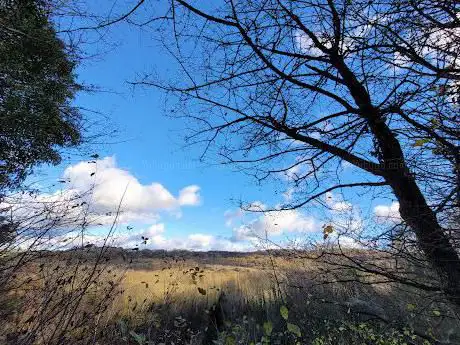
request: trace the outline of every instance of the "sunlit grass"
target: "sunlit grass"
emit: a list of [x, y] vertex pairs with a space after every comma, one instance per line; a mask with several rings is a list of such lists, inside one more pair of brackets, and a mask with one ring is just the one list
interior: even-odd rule
[[[55, 326], [64, 320], [72, 321], [72, 326], [67, 333], [75, 343], [91, 334], [102, 345], [119, 343], [120, 339], [126, 339], [122, 344], [136, 344], [130, 332], [142, 335], [156, 343], [194, 344], [208, 344], [213, 339], [230, 334], [237, 338], [246, 339], [236, 344], [249, 344], [254, 340], [259, 341], [264, 334], [264, 323], [269, 322], [273, 327], [274, 340], [292, 341], [292, 333], [286, 333], [286, 321], [280, 316], [280, 307], [286, 305], [289, 309], [289, 322], [299, 326], [305, 339], [312, 339], [329, 334], [336, 334], [324, 344], [336, 344], [342, 335], [340, 330], [344, 327], [354, 327], [355, 321], [360, 322], [360, 315], [349, 302], [358, 299], [356, 306], [368, 305], [378, 311], [381, 306], [385, 314], [394, 316], [420, 330], [432, 321], [409, 315], [406, 306], [419, 303], [410, 291], [396, 290], [392, 284], [363, 285], [356, 282], [333, 284], [316, 284], [328, 275], [330, 279], [355, 278], [355, 270], [341, 271], [342, 276], [323, 272], [324, 265], [301, 258], [290, 258], [286, 256], [249, 255], [245, 257], [205, 257], [200, 260], [176, 257], [131, 260], [112, 258], [97, 269], [99, 276], [89, 285], [73, 315], [61, 308], [67, 304], [61, 302], [78, 298], [80, 287], [86, 283], [92, 269], [91, 260], [84, 260], [82, 264], [76, 265], [67, 261], [54, 260], [46, 263], [44, 270], [37, 270], [40, 266], [28, 267], [38, 279], [25, 285], [36, 289], [18, 300], [16, 307], [23, 305], [18, 322], [10, 323], [10, 329], [27, 329], [31, 327], [25, 320], [50, 297], [46, 310], [51, 308], [67, 316], [48, 321], [40, 331], [47, 335], [51, 334]], [[225, 314], [225, 319], [218, 331], [215, 325], [215, 311], [220, 307]], [[120, 331], [120, 322], [127, 328], [127, 335]], [[433, 313], [429, 309], [425, 314], [433, 318]], [[376, 278], [369, 276], [368, 281]], [[370, 325], [372, 332], [377, 331]]]
[[272, 276], [269, 272], [255, 268], [215, 265], [194, 266], [184, 265], [180, 267], [175, 267], [149, 271], [145, 270], [127, 270], [121, 285], [123, 292], [114, 302], [114, 310], [117, 310], [119, 315], [131, 320], [138, 318], [153, 305], [167, 304], [178, 312], [182, 309], [199, 308], [204, 310], [215, 304], [222, 292], [226, 295], [232, 305], [262, 301], [273, 301], [277, 298]]

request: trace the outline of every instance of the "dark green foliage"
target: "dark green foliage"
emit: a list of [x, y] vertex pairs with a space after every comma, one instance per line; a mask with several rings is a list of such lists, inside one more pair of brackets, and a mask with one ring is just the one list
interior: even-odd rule
[[69, 56], [66, 45], [58, 38], [50, 20], [46, 2], [38, 0], [0, 0], [0, 192], [6, 188], [15, 188], [21, 183], [35, 165], [42, 163], [58, 164], [61, 159], [59, 148], [75, 146], [81, 142], [81, 115], [70, 103], [79, 88], [75, 81], [74, 69], [76, 64]]

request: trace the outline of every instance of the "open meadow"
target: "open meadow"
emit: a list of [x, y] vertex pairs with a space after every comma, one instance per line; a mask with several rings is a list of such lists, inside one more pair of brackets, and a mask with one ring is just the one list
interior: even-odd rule
[[325, 273], [325, 266], [304, 255], [296, 256], [286, 252], [230, 253], [153, 252], [147, 253], [116, 250], [99, 257], [97, 247], [83, 253], [49, 253], [29, 267], [27, 277], [8, 298], [3, 297], [2, 310], [7, 314], [8, 305], [12, 312], [8, 315], [2, 343], [12, 344], [21, 343], [30, 334], [40, 334], [41, 340], [35, 336], [29, 343], [49, 343], [52, 338], [61, 337], [62, 343], [79, 344], [270, 344], [311, 344], [315, 345], [356, 344], [397, 345], [410, 344], [458, 344], [458, 324], [448, 306], [436, 298], [420, 295], [419, 291], [388, 283], [378, 283], [372, 276], [366, 277], [368, 284], [351, 280], [356, 272]]

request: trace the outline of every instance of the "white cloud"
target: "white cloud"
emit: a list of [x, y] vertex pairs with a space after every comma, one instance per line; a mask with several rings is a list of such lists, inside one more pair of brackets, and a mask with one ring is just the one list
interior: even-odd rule
[[325, 195], [325, 201], [328, 207], [333, 211], [337, 213], [345, 213], [350, 212], [353, 210], [353, 206], [351, 203], [338, 198], [336, 195], [331, 192], [327, 192]]
[[[159, 238], [162, 238], [165, 231], [165, 223], [155, 223], [146, 228], [138, 230], [132, 229], [131, 228], [117, 232], [114, 235], [111, 239], [111, 245], [122, 246], [120, 247], [128, 248], [141, 247]], [[104, 235], [100, 235], [96, 236], [89, 235], [86, 240], [90, 243], [100, 245], [105, 237]]]
[[62, 190], [52, 193], [44, 193], [32, 196], [27, 194], [6, 198], [4, 206], [9, 206], [14, 214], [23, 218], [44, 211], [54, 214], [54, 218], [59, 218], [59, 224], [78, 220], [85, 216], [87, 221], [97, 224], [111, 224], [115, 218], [116, 210], [121, 207], [117, 219], [120, 224], [135, 221], [150, 222], [158, 220], [160, 212], [167, 212], [180, 216], [180, 206], [195, 206], [200, 204], [199, 187], [195, 185], [187, 186], [180, 190], [176, 197], [160, 183], [143, 184], [127, 170], [118, 167], [114, 157], [106, 157], [102, 159], [90, 162], [80, 162], [65, 169], [62, 178], [65, 183]]
[[200, 233], [195, 233], [182, 236], [168, 237], [161, 233], [148, 238], [146, 245], [140, 244], [142, 241], [141, 235], [145, 237], [144, 231], [131, 235], [137, 238], [137, 243], [129, 242], [122, 238], [117, 238], [117, 243], [121, 246], [127, 248], [135, 247], [136, 243], [140, 249], [164, 249], [168, 250], [179, 249], [199, 251], [208, 251], [212, 250], [229, 251], [248, 251], [256, 249], [251, 243], [245, 242], [237, 243], [229, 239], [208, 234]]
[[123, 213], [127, 219], [134, 220], [144, 220], [150, 218], [155, 218], [157, 212], [166, 210], [173, 211], [177, 211], [180, 206], [195, 206], [200, 204], [199, 186], [194, 185], [188, 186], [179, 191], [179, 195], [177, 198], [161, 184], [157, 182], [147, 184], [143, 184], [128, 171], [118, 167], [114, 157], [106, 157], [93, 163], [87, 162], [81, 162], [75, 165], [68, 167], [64, 172], [63, 177], [67, 182], [68, 188], [79, 191], [83, 193], [91, 189], [90, 201], [89, 202], [94, 212], [101, 214], [116, 211], [121, 202]]
[[93, 163], [85, 162], [81, 162], [73, 166], [68, 167], [64, 172], [63, 178], [68, 181], [69, 187], [83, 192], [92, 188], [92, 193], [91, 200], [94, 208], [100, 212], [108, 212], [116, 210], [121, 201], [124, 212], [132, 212], [140, 215], [153, 212], [160, 210], [172, 210], [177, 208], [182, 205], [198, 205], [200, 201], [199, 191], [199, 187], [195, 185], [185, 187], [179, 193], [179, 197], [175, 198], [164, 186], [156, 182], [146, 185], [141, 184], [137, 178], [132, 175], [129, 171], [117, 167], [116, 162], [114, 157], [107, 157]]
[[235, 242], [227, 238], [201, 233], [195, 233], [187, 235], [171, 237], [165, 235], [165, 227], [164, 223], [156, 223], [146, 228], [138, 230], [135, 229], [123, 230], [114, 234], [107, 238], [107, 232], [101, 232], [95, 234], [88, 231], [82, 235], [79, 231], [71, 232], [54, 236], [39, 243], [32, 244], [34, 239], [26, 240], [20, 246], [25, 249], [31, 246], [35, 249], [69, 249], [76, 246], [92, 244], [100, 247], [103, 245], [121, 247], [128, 249], [138, 248], [139, 249], [160, 249], [171, 250], [178, 249], [198, 251], [208, 251], [212, 250], [229, 251], [249, 251], [257, 249], [252, 242]]
[[341, 202], [334, 202], [331, 207], [333, 211], [340, 212], [347, 212], [352, 210], [353, 209], [353, 205], [351, 203], [343, 201], [339, 201]]
[[338, 236], [337, 239], [337, 243], [343, 248], [363, 248], [363, 245], [359, 242], [351, 237], [345, 236]]
[[189, 242], [190, 240], [189, 244], [192, 248], [196, 248], [209, 247], [214, 240], [214, 237], [210, 235], [198, 234], [192, 234], [188, 236]]
[[297, 181], [302, 178], [303, 178], [313, 171], [311, 164], [307, 162], [302, 161], [303, 158], [300, 156], [296, 158], [296, 163], [294, 164], [289, 168], [282, 172], [281, 173], [282, 177], [286, 180], [291, 182], [296, 181]]
[[195, 185], [191, 185], [182, 189], [179, 194], [179, 204], [183, 206], [186, 205], [194, 206], [200, 204], [199, 186]]
[[358, 205], [354, 205], [350, 202], [344, 200], [342, 196], [338, 196], [332, 192], [328, 192], [325, 196], [325, 202], [328, 207], [330, 211], [330, 216], [329, 223], [331, 223], [337, 232], [343, 236], [345, 234], [358, 234], [362, 232], [364, 228], [364, 222], [362, 218], [360, 213], [360, 209]]
[[390, 205], [379, 205], [374, 208], [374, 212], [377, 222], [399, 222], [401, 221], [401, 217], [399, 211], [399, 204], [398, 202], [394, 202]]
[[159, 224], [154, 224], [149, 227], [145, 233], [146, 236], [155, 236], [160, 234], [164, 232], [165, 228], [164, 224], [162, 223], [157, 223]]
[[357, 240], [349, 236], [343, 235], [338, 235], [334, 234], [329, 237], [327, 242], [326, 245], [330, 247], [340, 247], [344, 249], [346, 248], [351, 249], [358, 249], [362, 248], [367, 247], [370, 245], [368, 244], [364, 245], [364, 244]]
[[0, 206], [1, 211], [7, 213], [10, 218], [20, 225], [21, 229], [27, 230], [42, 231], [55, 230], [66, 227], [70, 227], [79, 222], [83, 222], [86, 214], [87, 203], [81, 195], [75, 190], [63, 190], [52, 193], [33, 194], [35, 193], [24, 193], [13, 194], [5, 196]]
[[[301, 30], [297, 30], [294, 36], [297, 47], [302, 53], [315, 57], [323, 56], [325, 54], [318, 48], [317, 48], [311, 38]], [[326, 42], [321, 42], [326, 45], [330, 47], [330, 43]]]
[[160, 243], [155, 244], [154, 247], [171, 250], [174, 249], [182, 249], [198, 251], [208, 251], [212, 250], [227, 251], [251, 251], [256, 249], [252, 244], [247, 242], [241, 243], [237, 243], [225, 238], [215, 237], [215, 236], [197, 233], [189, 235], [183, 238], [162, 238]]
[[244, 214], [243, 210], [242, 210], [239, 208], [235, 210], [229, 210], [225, 211], [224, 216], [225, 220], [225, 224], [227, 227], [231, 227], [236, 221], [241, 220]]
[[236, 241], [263, 239], [270, 235], [280, 235], [284, 233], [303, 233], [312, 232], [316, 230], [314, 218], [305, 216], [296, 210], [282, 210], [280, 211], [268, 211], [258, 218], [253, 220], [246, 224], [240, 226], [233, 229], [233, 239]]
[[398, 52], [395, 52], [393, 57], [393, 61], [392, 61], [395, 72], [399, 73], [403, 71], [401, 70], [404, 68], [408, 68], [410, 65], [411, 64], [411, 60], [406, 56]]

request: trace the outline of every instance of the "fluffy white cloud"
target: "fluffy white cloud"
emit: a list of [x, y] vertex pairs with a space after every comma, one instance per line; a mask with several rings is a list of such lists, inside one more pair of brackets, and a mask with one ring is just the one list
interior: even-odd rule
[[353, 206], [351, 203], [338, 198], [335, 194], [329, 192], [325, 194], [325, 202], [331, 211], [338, 213], [348, 213], [352, 211], [353, 210]]
[[[310, 56], [317, 57], [322, 56], [325, 54], [318, 48], [317, 48], [311, 38], [301, 30], [297, 30], [294, 35], [295, 40], [297, 47], [302, 53], [312, 55]], [[329, 47], [330, 47], [330, 43], [325, 41], [321, 42]]]
[[359, 205], [354, 205], [350, 202], [343, 199], [344, 198], [328, 191], [325, 196], [325, 203], [329, 209], [329, 218], [328, 222], [334, 227], [335, 231], [343, 237], [346, 234], [358, 234], [362, 232], [364, 228], [364, 222], [361, 216]]
[[179, 200], [178, 198], [179, 203], [181, 206], [188, 205], [194, 206], [200, 204], [199, 186], [195, 185], [191, 185], [182, 189], [179, 194]]
[[367, 247], [369, 247], [370, 244], [367, 243], [365, 244], [350, 236], [333, 234], [328, 239], [326, 243], [327, 246], [332, 247], [339, 247], [345, 249], [345, 248], [352, 249], [359, 249]]
[[152, 242], [157, 241], [162, 238], [165, 231], [165, 223], [156, 223], [151, 225], [147, 228], [138, 230], [124, 230], [121, 232], [114, 235], [113, 240], [113, 244], [126, 248], [132, 248], [138, 246], [146, 245]]
[[158, 211], [167, 210], [174, 210], [185, 205], [192, 206], [200, 204], [199, 186], [194, 185], [188, 186], [179, 191], [179, 195], [176, 199], [162, 184], [156, 182], [144, 185], [128, 171], [118, 167], [114, 157], [106, 157], [93, 163], [89, 162], [81, 162], [73, 166], [68, 167], [62, 175], [71, 189], [83, 192], [91, 190], [91, 206], [96, 213], [114, 212], [121, 203], [122, 212], [132, 219], [150, 217]]
[[176, 198], [162, 185], [156, 182], [146, 185], [142, 184], [128, 171], [117, 167], [116, 162], [114, 157], [106, 157], [93, 163], [89, 162], [81, 162], [73, 166], [68, 167], [64, 172], [63, 177], [67, 182], [71, 189], [75, 189], [83, 192], [92, 189], [91, 198], [92, 204], [95, 210], [101, 213], [106, 212], [111, 212], [117, 209], [120, 203], [124, 212], [131, 212], [139, 215], [143, 215], [162, 210], [172, 210], [184, 205], [194, 206], [200, 203], [199, 187], [195, 185], [185, 187], [179, 193], [178, 199]]
[[256, 248], [252, 243], [244, 242], [237, 243], [226, 238], [216, 237], [212, 235], [196, 233], [184, 237], [168, 238], [163, 237], [155, 239], [155, 242], [150, 245], [151, 248], [158, 248], [171, 250], [172, 249], [182, 249], [198, 251], [208, 251], [212, 250], [227, 251], [242, 251], [242, 252], [255, 250]]
[[[119, 246], [125, 248], [132, 248], [145, 246], [162, 238], [165, 231], [165, 223], [155, 223], [146, 228], [144, 228], [137, 230], [130, 227], [114, 232], [110, 237], [108, 241], [108, 245], [113, 246]], [[107, 237], [107, 232], [101, 232], [97, 235], [87, 232], [84, 236], [84, 244], [88, 244], [90, 243], [98, 246], [102, 246]], [[67, 234], [62, 237], [71, 238], [72, 234]]]
[[114, 242], [118, 245], [127, 248], [139, 247], [141, 249], [165, 249], [167, 250], [180, 249], [200, 251], [218, 250], [225, 251], [248, 251], [256, 249], [251, 243], [247, 242], [237, 243], [229, 239], [208, 234], [200, 233], [195, 233], [187, 235], [172, 237], [164, 235], [164, 224], [156, 224], [147, 229], [131, 233], [129, 237], [125, 236], [118, 236]]
[[343, 201], [339, 201], [341, 202], [334, 202], [331, 207], [333, 211], [340, 212], [345, 212], [350, 211], [353, 209], [353, 205], [351, 203]]
[[399, 222], [401, 221], [401, 217], [399, 211], [399, 204], [398, 202], [394, 202], [390, 205], [379, 205], [374, 208], [374, 213], [377, 221], [380, 222]]
[[195, 185], [187, 186], [180, 190], [176, 197], [160, 183], [143, 184], [127, 170], [118, 167], [114, 157], [105, 157], [105, 158], [89, 162], [80, 162], [65, 169], [62, 177], [63, 189], [53, 193], [44, 193], [32, 196], [27, 194], [7, 197], [3, 206], [9, 207], [14, 215], [23, 218], [42, 212], [48, 213], [59, 219], [58, 227], [72, 221], [78, 222], [83, 217], [88, 221], [95, 224], [111, 224], [114, 220], [119, 207], [120, 211], [116, 218], [119, 223], [125, 223], [135, 221], [151, 222], [158, 220], [160, 212], [169, 212], [176, 215], [180, 215], [180, 206], [195, 206], [200, 204], [199, 187]]
[[178, 249], [198, 251], [208, 251], [212, 250], [229, 251], [251, 251], [257, 248], [252, 242], [235, 242], [227, 238], [214, 236], [209, 234], [195, 233], [187, 235], [171, 237], [165, 234], [165, 225], [162, 223], [156, 223], [146, 228], [138, 230], [132, 229], [119, 231], [108, 237], [106, 232], [101, 232], [94, 234], [89, 231], [83, 234], [77, 231], [54, 236], [39, 243], [33, 243], [34, 238], [21, 243], [20, 247], [24, 249], [31, 247], [35, 249], [56, 249], [63, 250], [78, 246], [91, 244], [99, 247], [103, 245], [121, 247], [128, 249], [138, 248], [141, 249], [160, 249], [171, 250]]
[[87, 205], [87, 201], [75, 190], [64, 190], [51, 193], [28, 193], [22, 192], [5, 196], [0, 206], [1, 211], [7, 213], [9, 218], [14, 219], [15, 222], [19, 224], [23, 232], [34, 231], [46, 232], [74, 226], [75, 224], [85, 222]]
[[268, 211], [256, 219], [253, 220], [246, 224], [240, 226], [233, 229], [233, 239], [236, 241], [263, 239], [270, 235], [279, 235], [285, 233], [303, 233], [312, 232], [316, 230], [315, 220], [311, 217], [307, 217], [296, 210], [283, 210], [279, 211]]

